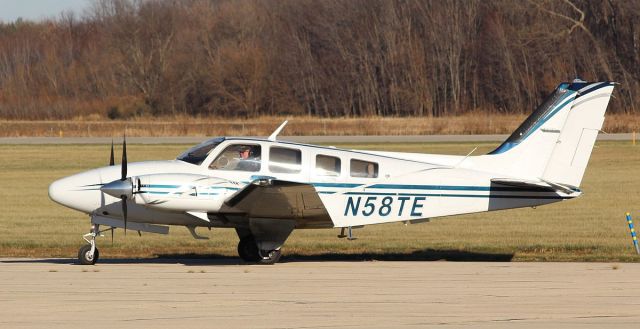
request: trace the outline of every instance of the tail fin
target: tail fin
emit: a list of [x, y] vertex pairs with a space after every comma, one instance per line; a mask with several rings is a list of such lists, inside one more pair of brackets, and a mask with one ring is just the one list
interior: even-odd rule
[[605, 113], [615, 85], [609, 82], [587, 84], [578, 90], [579, 95], [575, 100], [550, 159], [542, 177], [545, 180], [572, 186], [579, 186], [581, 182], [595, 142], [599, 131], [602, 129]]
[[520, 177], [550, 182], [575, 187], [579, 186], [583, 176], [598, 133], [602, 127], [605, 112], [614, 87], [614, 83], [608, 82], [589, 83], [575, 80], [573, 83], [562, 83], [503, 144], [486, 156], [488, 163], [493, 169], [515, 177]]

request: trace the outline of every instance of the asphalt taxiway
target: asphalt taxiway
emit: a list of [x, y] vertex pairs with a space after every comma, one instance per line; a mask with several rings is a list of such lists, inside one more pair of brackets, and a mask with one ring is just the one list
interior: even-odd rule
[[544, 263], [411, 261], [362, 262], [358, 261], [296, 262], [281, 263], [273, 266], [242, 265], [233, 260], [106, 260], [95, 266], [75, 265], [72, 259], [0, 259], [0, 328], [348, 328], [419, 328], [440, 327], [465, 328], [638, 328], [640, 324], [640, 263]]

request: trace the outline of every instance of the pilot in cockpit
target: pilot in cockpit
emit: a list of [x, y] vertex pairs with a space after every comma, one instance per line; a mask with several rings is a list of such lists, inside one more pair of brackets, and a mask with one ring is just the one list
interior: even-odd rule
[[260, 168], [260, 156], [252, 147], [247, 145], [244, 145], [238, 148], [239, 156], [239, 162], [235, 169], [235, 170], [246, 171], [258, 171]]

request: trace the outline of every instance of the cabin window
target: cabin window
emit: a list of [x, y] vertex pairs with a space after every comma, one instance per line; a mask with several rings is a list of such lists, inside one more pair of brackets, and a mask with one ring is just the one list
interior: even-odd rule
[[352, 159], [350, 162], [350, 173], [351, 177], [375, 178], [378, 177], [378, 165], [377, 163], [360, 160]]
[[301, 151], [297, 149], [284, 148], [280, 147], [271, 147], [269, 157], [269, 170], [274, 173], [288, 173], [293, 174], [301, 172]]
[[244, 144], [233, 144], [225, 148], [216, 158], [209, 167], [210, 169], [219, 170], [247, 171], [252, 172], [260, 171], [261, 165], [261, 149], [260, 145]]
[[341, 162], [340, 158], [330, 156], [322, 155], [316, 155], [316, 163], [315, 172], [317, 176], [339, 176], [341, 172]]

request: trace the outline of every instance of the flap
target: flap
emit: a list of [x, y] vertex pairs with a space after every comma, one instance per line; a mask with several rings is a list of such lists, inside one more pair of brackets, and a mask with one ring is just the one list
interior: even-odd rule
[[313, 185], [302, 183], [271, 179], [256, 180], [237, 192], [225, 201], [225, 206], [232, 212], [240, 212], [251, 218], [292, 219], [296, 220], [297, 227], [311, 226], [318, 227], [332, 227], [333, 224], [323, 203]]

